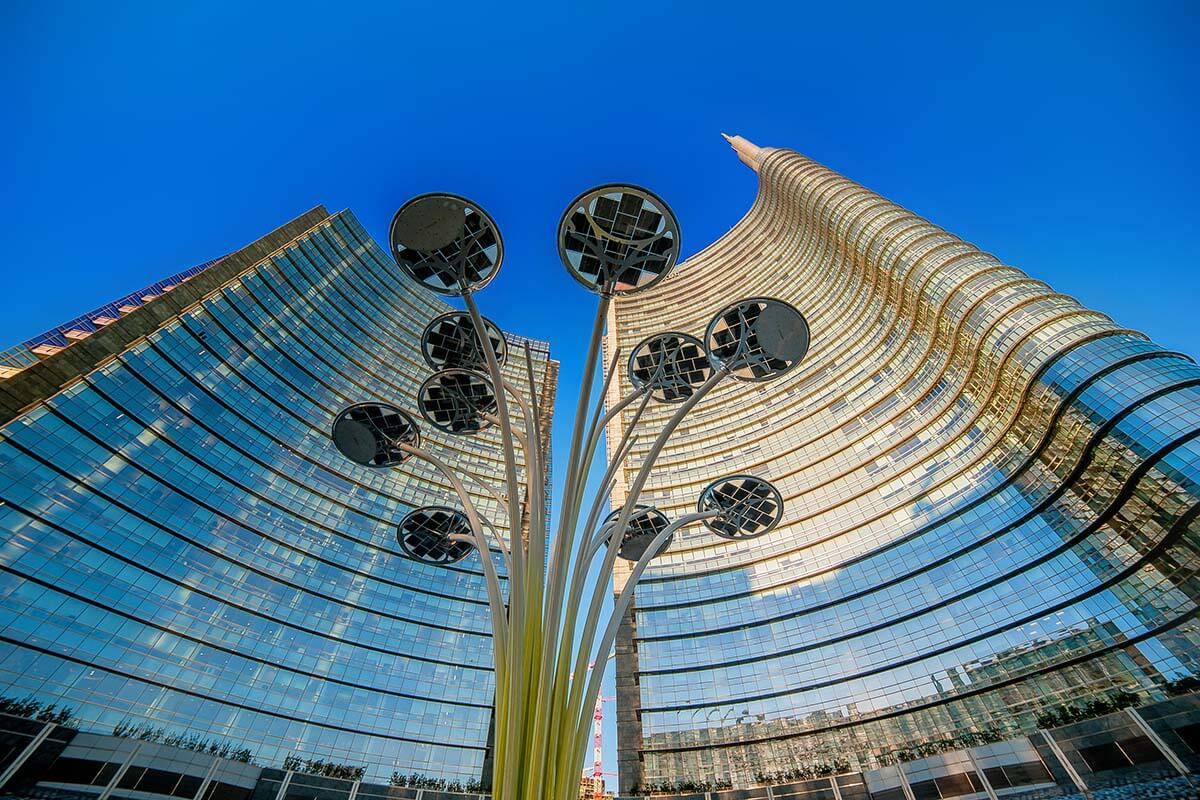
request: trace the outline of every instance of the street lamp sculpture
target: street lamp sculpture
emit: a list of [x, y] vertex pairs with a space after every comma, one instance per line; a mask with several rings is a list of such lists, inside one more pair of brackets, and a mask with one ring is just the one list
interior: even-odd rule
[[[679, 257], [679, 227], [667, 205], [653, 193], [633, 186], [605, 185], [583, 193], [570, 204], [559, 223], [559, 254], [572, 276], [600, 298], [587, 353], [554, 536], [549, 537], [543, 481], [541, 416], [531, 363], [526, 357], [525, 387], [513, 385], [500, 372], [511, 343], [478, 311], [473, 295], [495, 278], [505, 250], [495, 221], [466, 198], [445, 194], [420, 195], [396, 212], [390, 228], [390, 252], [407, 275], [434, 292], [462, 298], [467, 309], [439, 315], [424, 331], [421, 350], [433, 372], [418, 390], [418, 411], [425, 422], [446, 433], [469, 436], [496, 425], [505, 459], [502, 488], [481, 485], [506, 514], [507, 537], [478, 513], [458, 471], [422, 444], [419, 421], [410, 413], [382, 402], [356, 403], [334, 419], [331, 436], [340, 453], [364, 467], [389, 468], [415, 458], [431, 464], [451, 484], [461, 507], [430, 506], [411, 511], [398, 523], [397, 540], [405, 556], [426, 564], [449, 565], [480, 552], [493, 636], [496, 687], [493, 793], [497, 800], [575, 800], [602, 670], [586, 668], [607, 658], [639, 577], [683, 527], [702, 522], [714, 535], [731, 540], [752, 539], [768, 532], [780, 521], [784, 501], [774, 486], [757, 476], [742, 474], [721, 478], [702, 491], [695, 511], [674, 520], [637, 500], [664, 445], [689, 411], [723, 378], [754, 382], [776, 379], [796, 367], [808, 351], [809, 331], [803, 315], [783, 301], [759, 296], [730, 304], [714, 317], [701, 339], [681, 331], [651, 335], [632, 350], [627, 367], [633, 390], [605, 410], [603, 402], [618, 362], [614, 352], [597, 402], [591, 401], [603, 324], [612, 298], [643, 290], [664, 279]], [[630, 453], [643, 412], [651, 400], [678, 406], [653, 439], [621, 506], [600, 520], [617, 469]], [[596, 495], [586, 503], [584, 493], [602, 434], [611, 418], [629, 412], [622, 440], [610, 443], [609, 462]], [[632, 562], [629, 577], [603, 629], [599, 626], [604, 597], [617, 557]], [[599, 568], [590, 598], [584, 601], [585, 582]], [[524, 481], [519, 480], [517, 448], [525, 455]], [[492, 550], [504, 568], [502, 582]]]

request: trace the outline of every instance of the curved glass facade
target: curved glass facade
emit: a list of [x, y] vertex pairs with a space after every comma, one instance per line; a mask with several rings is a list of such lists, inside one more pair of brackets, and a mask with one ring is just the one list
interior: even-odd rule
[[[424, 463], [377, 472], [340, 457], [327, 436], [334, 414], [352, 402], [376, 398], [415, 410], [415, 392], [430, 372], [419, 351], [425, 323], [450, 306], [409, 282], [348, 211], [329, 216], [102, 362], [1, 428], [0, 447], [0, 694], [68, 705], [82, 726], [103, 731], [127, 723], [226, 739], [252, 750], [259, 764], [279, 765], [288, 754], [366, 767], [367, 779], [386, 780], [394, 770], [462, 781], [480, 778], [488, 745], [493, 683], [486, 596], [477, 553], [451, 568], [429, 566], [403, 558], [395, 538], [396, 523], [414, 506], [456, 503], [448, 486]], [[425, 426], [427, 446], [450, 457], [474, 479], [480, 513], [498, 520], [496, 499], [479, 485], [494, 486], [501, 469], [495, 436], [449, 437]], [[552, 404], [555, 368], [545, 344], [529, 342], [545, 408]], [[512, 346], [507, 369], [524, 381], [524, 349]]]
[[[1187, 356], [1171, 353], [843, 177], [791, 151], [738, 147], [760, 178], [758, 199], [743, 220], [721, 239], [683, 264], [659, 287], [613, 303], [607, 346], [629, 350], [648, 334], [671, 329], [699, 336], [714, 312], [739, 297], [778, 296], [809, 317], [813, 344], [804, 364], [784, 379], [760, 386], [725, 382], [697, 407], [665, 449], [641, 499], [675, 516], [691, 510], [703, 485], [720, 474], [753, 473], [775, 482], [786, 500], [783, 524], [760, 540], [734, 543], [716, 539], [699, 527], [685, 533], [645, 573], [619, 641], [617, 656], [622, 789], [680, 780], [753, 784], [802, 766], [871, 770], [916, 747], [956, 748], [1034, 730], [1039, 712], [1127, 690], [1157, 699], [1166, 680], [1200, 673], [1200, 581], [1200, 368]], [[613, 495], [619, 501], [652, 436], [632, 450]], [[661, 424], [674, 408], [652, 405], [643, 425]]]

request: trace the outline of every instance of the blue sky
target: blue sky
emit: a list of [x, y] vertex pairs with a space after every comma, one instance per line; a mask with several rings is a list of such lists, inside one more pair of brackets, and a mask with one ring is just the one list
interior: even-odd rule
[[[553, 233], [563, 206], [579, 191], [599, 182], [630, 181], [650, 186], [671, 204], [682, 222], [684, 252], [694, 252], [730, 228], [754, 199], [754, 178], [719, 138], [721, 130], [800, 150], [1172, 349], [1199, 355], [1200, 250], [1198, 40], [1200, 7], [1193, 3], [820, 4], [590, 4], [418, 3], [266, 5], [7, 3], [0, 39], [2, 145], [0, 349], [182, 268], [240, 247], [315, 204], [352, 209], [380, 241], [395, 208], [415, 193], [445, 189], [475, 198], [499, 220], [509, 254], [502, 275], [480, 298], [486, 312], [504, 327], [549, 340], [563, 364], [562, 397], [573, 396], [594, 300], [574, 286], [556, 259]], [[567, 436], [560, 423], [556, 449], [562, 464]]]

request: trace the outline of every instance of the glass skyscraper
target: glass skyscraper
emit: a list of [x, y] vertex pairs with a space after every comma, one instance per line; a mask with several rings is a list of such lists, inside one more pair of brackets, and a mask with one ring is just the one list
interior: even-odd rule
[[[805, 364], [783, 380], [762, 385], [727, 382], [701, 402], [670, 441], [641, 499], [674, 516], [690, 511], [706, 482], [716, 474], [753, 473], [776, 483], [785, 498], [785, 521], [767, 536], [747, 543], [716, 540], [699, 527], [679, 536], [643, 577], [617, 646], [619, 757], [622, 789], [687, 780], [749, 786], [801, 766], [843, 773], [906, 760], [904, 753], [948, 750], [1019, 735], [1037, 727], [1038, 714], [1127, 691], [1158, 699], [1166, 682], [1200, 673], [1200, 581], [1200, 369], [1188, 356], [1171, 352], [792, 150], [759, 148], [736, 136], [730, 143], [760, 179], [755, 205], [729, 233], [682, 264], [659, 287], [613, 302], [606, 347], [629, 353], [643, 337], [668, 329], [700, 336], [713, 313], [737, 298], [771, 295], [790, 302], [809, 317], [813, 343]], [[623, 500], [627, 478], [650, 444], [643, 436], [619, 477], [613, 500]], [[661, 424], [673, 407], [651, 406], [642, 425]]]
[[[337, 453], [327, 434], [335, 414], [354, 401], [381, 400], [414, 410], [416, 390], [431, 371], [421, 359], [420, 336], [427, 322], [450, 306], [409, 282], [348, 211], [331, 215], [317, 208], [243, 249], [98, 310], [6, 354], [0, 396], [0, 696], [67, 706], [82, 729], [99, 731], [155, 729], [227, 740], [252, 751], [258, 764], [278, 767], [288, 755], [365, 767], [367, 780], [386, 781], [393, 771], [466, 782], [485, 771], [493, 698], [489, 621], [478, 553], [449, 568], [404, 559], [395, 538], [396, 524], [414, 506], [455, 503], [449, 487], [422, 461], [384, 472], [358, 467]], [[491, 488], [502, 470], [495, 434], [451, 438], [427, 426], [423, 440], [468, 473], [479, 511], [502, 524]], [[552, 407], [556, 368], [545, 343], [510, 338], [529, 345], [545, 409]], [[525, 380], [525, 349], [510, 346], [511, 377]]]

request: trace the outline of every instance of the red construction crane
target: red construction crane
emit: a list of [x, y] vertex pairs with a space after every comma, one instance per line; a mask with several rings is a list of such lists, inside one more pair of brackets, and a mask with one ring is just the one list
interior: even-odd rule
[[616, 699], [612, 697], [598, 696], [594, 712], [593, 739], [594, 759], [592, 775], [593, 781], [593, 800], [602, 800], [603, 790], [602, 737], [603, 702]]
[[[593, 752], [594, 760], [591, 775], [585, 770], [580, 780], [591, 777], [593, 790], [593, 800], [603, 800], [603, 778], [604, 774], [602, 762], [602, 738], [603, 702], [615, 700], [615, 697], [606, 697], [598, 694], [595, 706], [593, 720]], [[615, 657], [615, 653], [610, 653], [605, 661], [606, 663]], [[595, 661], [587, 665], [590, 672], [595, 666]]]

